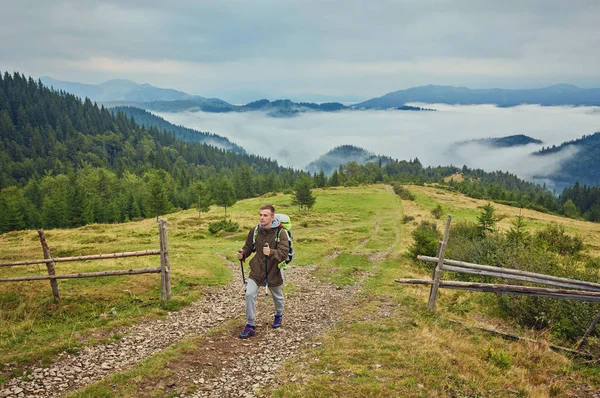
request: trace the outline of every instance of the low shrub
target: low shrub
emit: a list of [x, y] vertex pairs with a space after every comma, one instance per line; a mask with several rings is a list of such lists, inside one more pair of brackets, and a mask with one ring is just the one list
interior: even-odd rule
[[438, 244], [442, 237], [441, 233], [438, 231], [435, 223], [427, 221], [422, 221], [418, 227], [414, 230], [412, 234], [414, 241], [413, 245], [410, 247], [409, 251], [412, 258], [417, 259], [418, 255], [434, 256], [437, 254]]
[[550, 251], [563, 255], [573, 256], [581, 252], [584, 247], [583, 240], [578, 236], [573, 236], [566, 234], [563, 226], [555, 223], [551, 223], [544, 229], [537, 233], [534, 238], [536, 245], [544, 248]]
[[[457, 222], [451, 229], [446, 255], [449, 259], [526, 271], [599, 283], [600, 279], [600, 259], [589, 259], [582, 254], [583, 244], [581, 238], [567, 234], [561, 226], [554, 224], [549, 225], [527, 240], [527, 244], [515, 244], [513, 231], [506, 234], [496, 231], [481, 235], [477, 223]], [[491, 302], [495, 302], [498, 309], [504, 314], [522, 325], [539, 329], [548, 329], [552, 335], [558, 338], [573, 341], [581, 337], [598, 311], [597, 304], [586, 302], [548, 298], [541, 298], [503, 294], [493, 295]], [[523, 284], [519, 282], [497, 278], [455, 273], [451, 279], [495, 283], [504, 283]], [[519, 228], [522, 234], [528, 233], [524, 225]]]
[[443, 214], [443, 208], [438, 204], [431, 212], [432, 216], [436, 219], [440, 219]]
[[396, 182], [393, 186], [394, 191], [401, 199], [414, 201], [415, 199], [414, 195], [408, 190], [401, 185], [397, 183]]
[[408, 216], [408, 215], [403, 217], [402, 222], [404, 224], [406, 224], [414, 220], [415, 218], [412, 216]]
[[212, 222], [208, 224], [208, 229], [211, 234], [215, 234], [222, 230], [226, 232], [237, 232], [239, 228], [239, 224], [230, 220], [222, 220], [220, 221]]
[[489, 345], [486, 351], [486, 359], [493, 363], [497, 368], [504, 369], [509, 370], [512, 366], [512, 360], [510, 354], [502, 349], [495, 350]]

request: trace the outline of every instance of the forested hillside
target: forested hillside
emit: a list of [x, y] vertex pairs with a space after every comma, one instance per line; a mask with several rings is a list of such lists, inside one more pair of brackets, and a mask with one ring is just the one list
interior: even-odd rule
[[202, 132], [182, 126], [176, 126], [162, 118], [151, 113], [143, 109], [127, 106], [118, 106], [110, 109], [112, 113], [116, 114], [120, 112], [124, 113], [127, 117], [133, 117], [137, 124], [146, 127], [155, 127], [160, 130], [174, 133], [176, 137], [182, 140], [192, 142], [197, 142], [214, 146], [223, 149], [239, 153], [247, 153], [243, 148], [224, 137], [208, 132]]
[[554, 154], [564, 149], [569, 146], [573, 146], [578, 150], [576, 154], [563, 162], [558, 170], [549, 177], [559, 183], [570, 184], [574, 181], [578, 181], [579, 183], [594, 186], [600, 186], [600, 154], [600, 132], [596, 132], [595, 134], [582, 136], [582, 138], [576, 140], [565, 142], [561, 145], [544, 148], [540, 151], [534, 154], [541, 157]]
[[541, 140], [537, 139], [521, 134], [517, 135], [514, 135], [502, 137], [476, 139], [465, 141], [458, 142], [452, 145], [455, 146], [459, 146], [472, 143], [489, 146], [489, 147], [500, 148], [514, 147], [523, 146], [531, 144], [544, 144]]
[[24, 228], [43, 227], [47, 228], [76, 226], [94, 222], [118, 222], [161, 214], [176, 208], [188, 208], [197, 201], [197, 193], [204, 188], [201, 181], [214, 190], [222, 187], [233, 192], [235, 198], [245, 198], [291, 186], [301, 172], [279, 167], [277, 162], [251, 155], [232, 153], [211, 146], [178, 140], [173, 133], [160, 132], [156, 127], [143, 128], [122, 113], [113, 114], [105, 108], [63, 92], [56, 92], [23, 75], [4, 73], [0, 82], [0, 232]]
[[[180, 140], [172, 133], [161, 131], [155, 127], [144, 128], [121, 112], [113, 114], [105, 108], [63, 92], [56, 92], [23, 75], [5, 73], [0, 78], [0, 233], [25, 228], [46, 228], [79, 226], [91, 223], [112, 223], [157, 216], [178, 209], [186, 209], [200, 202], [228, 206], [236, 200], [293, 188], [295, 181], [306, 173], [278, 166], [276, 161], [252, 155], [230, 152], [204, 144]], [[365, 163], [349, 162], [335, 169], [329, 178], [322, 171], [313, 175], [314, 185], [318, 187], [345, 185], [349, 186], [382, 182], [436, 183], [476, 198], [488, 199], [512, 205], [583, 218], [592, 221], [600, 221], [600, 198], [596, 189], [577, 186], [558, 199], [546, 188], [522, 180], [512, 174], [498, 171], [490, 173], [465, 167], [423, 167], [418, 159]]]
[[391, 161], [392, 159], [388, 157], [376, 155], [362, 148], [351, 145], [342, 145], [331, 150], [306, 166], [305, 170], [312, 173], [316, 173], [322, 170], [327, 176], [331, 176], [334, 170], [339, 168], [342, 165], [351, 161], [354, 161], [359, 164], [363, 164], [371, 162], [376, 162], [380, 165], [384, 165]]

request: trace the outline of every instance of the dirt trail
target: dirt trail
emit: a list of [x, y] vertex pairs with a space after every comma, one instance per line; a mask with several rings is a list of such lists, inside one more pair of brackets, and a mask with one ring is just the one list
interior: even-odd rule
[[[180, 363], [175, 362], [170, 388], [181, 396], [206, 397], [244, 396], [253, 397], [262, 387], [278, 385], [273, 374], [284, 362], [298, 354], [302, 349], [318, 345], [318, 336], [324, 331], [334, 326], [344, 313], [353, 307], [362, 282], [343, 287], [317, 281], [314, 276], [315, 266], [296, 267], [291, 265], [285, 273], [286, 283], [294, 288], [287, 296], [283, 327], [277, 330], [268, 328], [269, 340], [265, 339], [267, 321], [271, 322], [274, 310], [271, 298], [264, 296], [264, 289], [260, 290], [258, 299], [257, 336], [247, 340], [238, 339], [238, 334], [243, 326], [244, 305], [241, 282], [236, 280], [228, 285], [217, 288], [205, 288], [203, 297], [182, 311], [170, 313], [163, 320], [145, 320], [133, 326], [113, 331], [117, 335], [123, 335], [121, 339], [112, 343], [85, 348], [76, 355], [62, 354], [57, 361], [48, 367], [30, 368], [25, 375], [8, 381], [0, 393], [0, 397], [57, 397], [102, 379], [116, 372], [132, 368], [140, 361], [188, 337], [201, 336], [233, 319], [238, 319], [240, 324], [211, 337], [204, 353]], [[197, 385], [196, 392], [183, 394], [184, 386]], [[229, 263], [235, 276], [239, 272], [238, 264]]]
[[[254, 397], [264, 386], [276, 386], [278, 382], [274, 375], [284, 362], [298, 355], [303, 349], [319, 345], [318, 338], [322, 332], [334, 326], [354, 306], [366, 274], [354, 285], [341, 287], [319, 281], [314, 277], [316, 265], [299, 267], [291, 265], [285, 273], [286, 284], [293, 288], [286, 295], [283, 328], [273, 330], [265, 324], [271, 322], [274, 311], [271, 297], [264, 297], [264, 289], [259, 290], [257, 320], [257, 336], [243, 341], [237, 337], [245, 322], [243, 289], [238, 279], [224, 286], [216, 288], [202, 288], [203, 297], [182, 311], [169, 313], [165, 319], [155, 320], [146, 319], [135, 325], [113, 331], [113, 335], [124, 336], [116, 342], [85, 348], [75, 356], [64, 353], [49, 367], [31, 367], [23, 376], [9, 380], [0, 392], [0, 398], [12, 397], [56, 397], [81, 388], [117, 372], [132, 368], [139, 362], [186, 338], [204, 335], [237, 318], [239, 323], [210, 337], [206, 346], [192, 357], [184, 355], [169, 366], [173, 374], [167, 388], [178, 396], [208, 397]], [[396, 243], [390, 241], [391, 245], [386, 251], [370, 255], [371, 262], [381, 261]], [[378, 234], [382, 219], [378, 219], [369, 238], [363, 241], [358, 250]], [[149, 393], [157, 387], [156, 382], [148, 380], [140, 387]], [[239, 274], [239, 264], [228, 263], [234, 276]], [[190, 386], [196, 386], [195, 392], [187, 392]], [[397, 238], [398, 229], [394, 222]]]

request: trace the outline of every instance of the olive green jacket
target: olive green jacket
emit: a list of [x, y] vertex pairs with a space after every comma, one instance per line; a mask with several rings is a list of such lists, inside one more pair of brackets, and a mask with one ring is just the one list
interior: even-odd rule
[[[278, 265], [287, 259], [289, 249], [289, 245], [287, 231], [282, 228], [280, 234], [280, 240], [276, 245], [277, 228], [264, 229], [259, 226], [255, 244], [256, 250], [255, 254], [250, 261], [250, 273], [249, 278], [253, 280], [260, 286], [265, 284], [266, 275], [265, 268], [265, 256], [263, 253], [263, 248], [266, 242], [271, 249], [271, 253], [268, 259], [267, 270], [268, 268], [268, 284], [272, 287], [276, 287], [283, 284], [283, 279], [280, 271]], [[255, 228], [252, 228], [247, 237], [245, 244], [242, 248], [244, 259], [249, 257], [252, 253], [253, 243]]]

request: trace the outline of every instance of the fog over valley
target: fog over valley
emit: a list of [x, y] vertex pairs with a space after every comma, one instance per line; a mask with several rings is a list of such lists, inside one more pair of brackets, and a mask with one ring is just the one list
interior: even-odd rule
[[[248, 152], [275, 159], [282, 165], [301, 168], [338, 145], [355, 145], [379, 155], [408, 160], [417, 157], [425, 165], [464, 165], [489, 171], [500, 170], [513, 172], [523, 178], [542, 177], [554, 171], [562, 161], [576, 154], [576, 148], [570, 147], [551, 156], [537, 157], [530, 154], [542, 148], [560, 144], [600, 130], [600, 107], [543, 107], [535, 105], [526, 105], [509, 108], [500, 108], [493, 105], [458, 106], [416, 103], [411, 105], [434, 108], [437, 112], [383, 111], [345, 111], [334, 113], [308, 112], [292, 118], [274, 118], [260, 112], [230, 113], [183, 112], [179, 113], [159, 113], [158, 115], [173, 123], [224, 136], [245, 148]], [[482, 143], [468, 141], [492, 137], [502, 137], [516, 134], [522, 134], [542, 140], [543, 144], [530, 144], [523, 146], [503, 148], [493, 148]]]

